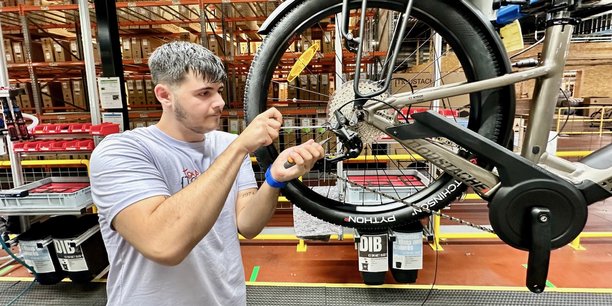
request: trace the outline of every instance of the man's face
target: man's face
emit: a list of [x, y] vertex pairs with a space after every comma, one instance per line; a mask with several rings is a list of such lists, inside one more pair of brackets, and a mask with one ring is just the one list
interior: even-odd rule
[[201, 79], [194, 76], [193, 73], [189, 73], [181, 84], [173, 87], [171, 91], [174, 98], [172, 104], [172, 108], [176, 121], [191, 132], [199, 134], [203, 134], [218, 129], [222, 110], [225, 104], [221, 95], [225, 86], [221, 83], [209, 83]]

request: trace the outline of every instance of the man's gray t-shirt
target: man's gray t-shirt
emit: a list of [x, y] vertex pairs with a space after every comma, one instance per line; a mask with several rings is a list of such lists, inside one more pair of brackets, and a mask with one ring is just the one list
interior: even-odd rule
[[181, 263], [175, 266], [164, 266], [147, 259], [111, 227], [111, 222], [120, 211], [134, 203], [153, 196], [170, 196], [178, 192], [203, 173], [237, 136], [217, 131], [206, 134], [204, 142], [190, 143], [173, 139], [154, 125], [106, 137], [97, 147], [91, 156], [90, 171], [93, 201], [98, 206], [101, 229], [111, 265], [107, 283], [108, 305], [246, 305], [246, 289], [237, 231], [235, 205], [238, 191], [257, 187], [249, 156], [245, 156], [238, 174], [219, 217], [210, 231]]

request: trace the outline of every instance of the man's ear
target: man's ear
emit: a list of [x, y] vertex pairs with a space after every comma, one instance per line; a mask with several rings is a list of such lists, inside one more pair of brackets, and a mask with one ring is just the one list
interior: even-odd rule
[[169, 86], [164, 84], [157, 84], [154, 88], [154, 93], [157, 99], [162, 105], [162, 107], [170, 107], [172, 98], [172, 93]]

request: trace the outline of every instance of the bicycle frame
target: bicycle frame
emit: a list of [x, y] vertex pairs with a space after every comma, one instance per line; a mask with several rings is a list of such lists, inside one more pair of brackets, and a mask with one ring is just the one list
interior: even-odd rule
[[[289, 184], [287, 194], [296, 196], [296, 203], [339, 224], [354, 224], [370, 230], [404, 225], [398, 222], [410, 222], [446, 205], [467, 185], [483, 197], [488, 203], [490, 225], [501, 240], [516, 248], [529, 251], [526, 286], [533, 292], [544, 291], [551, 250], [567, 244], [577, 237], [585, 226], [588, 214], [587, 205], [612, 196], [612, 145], [607, 146], [588, 156], [580, 162], [569, 162], [545, 153], [572, 32], [576, 21], [572, 16], [582, 3], [578, 0], [546, 0], [525, 2], [525, 13], [546, 13], [550, 18], [547, 22], [546, 37], [539, 65], [532, 69], [509, 73], [509, 63], [503, 59], [504, 52], [492, 28], [486, 24], [486, 19], [467, 4], [457, 2], [461, 7], [453, 13], [455, 18], [464, 11], [470, 15], [457, 31], [470, 31], [468, 23], [473, 23], [481, 36], [477, 48], [486, 47], [488, 52], [504, 69], [492, 70], [485, 75], [499, 71], [507, 74], [477, 81], [452, 84], [392, 95], [382, 101], [372, 98], [377, 94], [359, 92], [361, 45], [366, 22], [359, 22], [359, 37], [352, 37], [347, 29], [349, 8], [361, 7], [362, 19], [367, 8], [367, 0], [342, 0], [344, 16], [335, 16], [337, 31], [343, 34], [347, 48], [357, 53], [357, 68], [352, 86], [355, 96], [350, 120], [338, 110], [333, 111], [337, 120], [331, 129], [343, 143], [343, 150], [332, 163], [353, 157], [363, 145], [358, 132], [349, 135], [347, 129], [361, 122], [380, 130], [453, 177], [454, 181], [447, 176], [438, 178], [444, 185], [433, 185], [425, 197], [389, 198], [397, 201], [380, 205], [381, 210], [365, 205], [357, 206], [356, 213], [367, 217], [370, 221], [354, 222], [349, 218], [353, 205], [322, 195], [304, 185]], [[432, 111], [411, 114], [413, 121], [401, 125], [395, 115], [386, 112], [419, 103], [500, 88], [496, 93], [511, 94], [514, 83], [535, 78], [534, 105], [523, 151], [520, 156], [496, 142]], [[316, 14], [317, 9], [334, 9], [337, 13], [340, 0], [328, 4], [321, 0], [297, 6], [298, 0], [288, 0], [281, 5], [262, 26], [261, 34], [271, 33], [269, 49], [262, 48], [259, 61], [280, 60], [279, 48], [285, 50], [286, 34], [292, 35], [293, 27], [298, 26], [325, 16]], [[395, 27], [382, 69], [384, 77], [375, 81], [386, 85], [373, 91], [387, 92], [393, 65], [388, 59], [395, 57], [402, 30]], [[427, 6], [425, 2], [404, 0], [393, 3], [392, 11], [405, 12], [398, 24], [405, 24], [412, 3], [426, 14], [438, 8], [450, 9], [451, 1], [443, 1]], [[254, 82], [268, 82], [273, 65], [253, 65]], [[482, 123], [488, 137], [498, 137], [501, 144], [506, 135], [493, 135], [496, 131], [474, 112], [472, 116], [474, 127]], [[513, 116], [511, 106], [497, 101], [492, 101], [496, 107], [502, 107], [499, 116]], [[253, 92], [246, 93], [259, 100], [267, 95], [267, 89], [254, 86]], [[261, 159], [267, 163], [277, 152], [273, 146], [261, 152]], [[459, 153], [454, 146], [451, 150], [433, 138], [444, 137], [459, 146]], [[246, 113], [252, 116], [261, 111], [266, 105], [258, 101], [255, 108]], [[460, 39], [470, 38], [471, 32], [453, 32]], [[439, 23], [441, 30], [452, 27], [454, 23]], [[505, 124], [509, 118], [498, 118], [497, 124]], [[477, 60], [478, 52], [470, 53], [470, 60]], [[332, 210], [329, 215], [320, 211], [328, 208]], [[478, 68], [486, 68], [486, 62], [480, 62]], [[494, 113], [498, 109], [490, 108], [485, 113]], [[461, 50], [463, 41], [455, 41]], [[481, 159], [472, 164], [472, 157]], [[266, 73], [265, 78], [259, 78], [261, 72]], [[501, 97], [510, 103], [509, 96]], [[338, 177], [340, 186], [345, 180]], [[385, 7], [380, 1], [375, 6]], [[283, 18], [278, 27], [272, 27]], [[303, 7], [306, 13], [299, 11]]]
[[[591, 181], [605, 188], [608, 192], [612, 192], [612, 167], [597, 169], [578, 162], [570, 162], [546, 153], [549, 131], [553, 121], [556, 103], [574, 25], [566, 23], [550, 25], [546, 30], [546, 38], [544, 42], [541, 63], [538, 67], [493, 78], [470, 83], [455, 83], [433, 88], [427, 88], [410, 93], [400, 93], [391, 96], [382, 101], [363, 106], [366, 114], [365, 121], [383, 131], [388, 130], [394, 123], [376, 114], [377, 111], [393, 106], [397, 109], [417, 103], [450, 97], [500, 87], [535, 78], [536, 82], [533, 107], [530, 111], [530, 119], [521, 156], [541, 166], [576, 185], [585, 180]], [[402, 140], [394, 136], [390, 135], [408, 148], [423, 155], [427, 159], [469, 186], [486, 199], [495, 191], [500, 181], [498, 175], [466, 160], [447, 149], [425, 139]], [[561, 19], [570, 17], [567, 11], [555, 12], [552, 18]]]

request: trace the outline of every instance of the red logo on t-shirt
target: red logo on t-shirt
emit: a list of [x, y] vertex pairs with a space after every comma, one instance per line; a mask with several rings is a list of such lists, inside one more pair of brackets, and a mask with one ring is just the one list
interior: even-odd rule
[[183, 188], [195, 180], [200, 174], [201, 173], [197, 170], [190, 170], [185, 168], [182, 172], [183, 172], [183, 176], [181, 178], [181, 188]]

